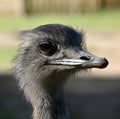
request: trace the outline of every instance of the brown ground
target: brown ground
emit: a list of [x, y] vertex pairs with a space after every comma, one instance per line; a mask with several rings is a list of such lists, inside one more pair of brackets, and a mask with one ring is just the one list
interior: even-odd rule
[[[119, 64], [120, 60], [120, 33], [114, 32], [116, 33], [112, 32], [113, 33], [109, 32], [89, 32], [87, 33], [86, 34], [86, 40], [89, 51], [90, 51], [98, 56], [105, 57], [109, 60], [109, 66], [105, 69], [101, 70], [97, 69], [94, 70], [93, 68], [93, 74], [96, 74], [101, 76], [106, 75], [110, 75], [114, 76], [119, 75], [120, 71], [120, 62]], [[0, 46], [6, 46], [4, 47], [13, 46], [17, 46], [18, 42], [16, 39], [17, 39], [15, 33], [0, 33]]]

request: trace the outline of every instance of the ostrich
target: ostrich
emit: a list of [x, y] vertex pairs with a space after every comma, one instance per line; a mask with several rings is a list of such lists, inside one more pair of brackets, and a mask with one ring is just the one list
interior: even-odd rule
[[77, 73], [84, 69], [95, 68], [105, 68], [108, 64], [108, 63], [107, 59], [98, 57], [88, 52], [84, 46], [83, 33], [77, 31], [70, 27], [60, 24], [50, 24], [46, 25], [40, 26], [34, 29], [26, 31], [24, 31], [20, 34], [20, 38], [21, 42], [18, 50], [18, 54], [15, 61], [15, 73], [16, 77], [18, 80], [20, 88], [23, 90], [26, 97], [28, 101], [32, 104], [33, 108], [33, 119], [69, 119], [69, 113], [66, 102], [63, 89], [63, 85], [68, 77], [72, 77], [74, 78], [76, 71]]

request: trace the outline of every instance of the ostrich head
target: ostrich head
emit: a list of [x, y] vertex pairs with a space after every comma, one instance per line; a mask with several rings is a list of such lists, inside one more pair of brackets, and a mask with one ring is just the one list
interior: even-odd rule
[[65, 103], [63, 99], [63, 94], [62, 87], [64, 82], [67, 78], [69, 76], [83, 69], [94, 68], [104, 68], [108, 65], [108, 61], [104, 58], [101, 58], [94, 55], [90, 53], [86, 50], [84, 46], [83, 33], [79, 32], [78, 32], [72, 28], [63, 25], [57, 24], [48, 24], [50, 25], [45, 25], [35, 28], [35, 29], [22, 32], [20, 37], [21, 41], [21, 42], [16, 60], [16, 64], [15, 68], [16, 72], [16, 76], [19, 81], [19, 86], [20, 84], [21, 89], [23, 89], [25, 94], [28, 99], [32, 104], [34, 109], [34, 113], [33, 115], [34, 119], [67, 119], [68, 117], [67, 109]]

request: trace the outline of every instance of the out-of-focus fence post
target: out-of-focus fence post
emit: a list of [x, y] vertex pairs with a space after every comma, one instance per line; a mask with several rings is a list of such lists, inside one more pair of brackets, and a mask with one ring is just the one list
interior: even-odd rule
[[106, 0], [101, 0], [101, 8], [106, 8], [107, 2]]
[[43, 13], [56, 12], [60, 12], [58, 13], [62, 12], [67, 13], [78, 12], [76, 13], [81, 12], [92, 11], [100, 8], [104, 8], [119, 7], [120, 5], [120, 0], [24, 0], [25, 8], [27, 14], [38, 13]]
[[101, 8], [120, 8], [120, 0], [100, 0], [101, 4]]
[[32, 8], [33, 4], [32, 6], [32, 0], [24, 0], [25, 11], [27, 14], [31, 14], [32, 12]]

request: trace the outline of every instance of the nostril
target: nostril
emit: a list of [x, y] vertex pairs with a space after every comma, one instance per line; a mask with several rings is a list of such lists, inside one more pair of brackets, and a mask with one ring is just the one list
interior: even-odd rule
[[80, 59], [84, 60], [88, 60], [91, 59], [85, 56], [81, 56], [83, 57], [80, 57]]

